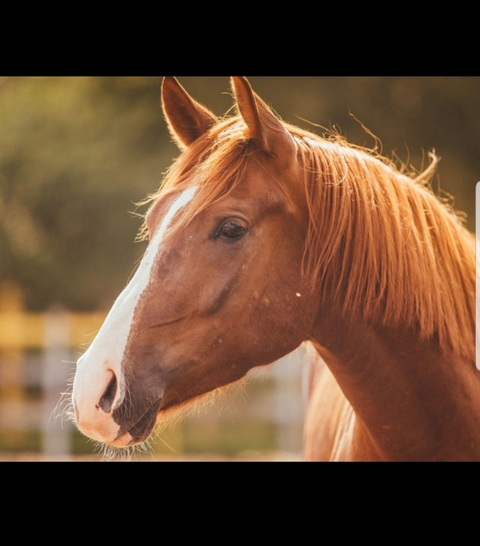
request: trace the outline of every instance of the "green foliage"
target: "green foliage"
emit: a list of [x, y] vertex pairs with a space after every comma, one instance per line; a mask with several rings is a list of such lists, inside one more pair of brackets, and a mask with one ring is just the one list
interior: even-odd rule
[[[141, 221], [128, 212], [136, 209], [134, 204], [156, 188], [164, 171], [178, 152], [171, 142], [159, 106], [160, 78], [4, 78], [0, 79], [0, 272], [0, 280], [14, 279], [24, 287], [28, 308], [40, 311], [57, 302], [73, 310], [108, 309], [126, 282], [146, 245], [132, 244]], [[478, 137], [480, 130], [480, 78], [390, 77], [353, 78], [268, 78], [252, 77], [251, 82], [255, 89], [285, 120], [322, 134], [322, 127], [336, 126], [351, 142], [374, 147], [375, 141], [354, 118], [359, 120], [382, 141], [384, 154], [390, 156], [394, 152], [405, 162], [419, 169], [426, 165], [425, 153], [434, 148], [441, 159], [436, 183], [455, 196], [455, 207], [468, 213], [470, 229], [474, 229], [474, 187], [480, 176]], [[228, 79], [223, 78], [179, 78], [190, 93], [220, 116], [232, 106]]]
[[108, 307], [125, 282], [143, 248], [132, 244], [141, 221], [128, 214], [135, 209], [134, 202], [143, 199], [160, 180], [162, 168], [171, 160], [162, 158], [160, 142], [168, 139], [158, 106], [158, 81], [144, 80], [84, 78], [20, 78], [3, 80], [0, 84], [0, 123], [3, 129], [0, 135], [0, 278], [13, 278], [26, 289], [28, 307], [40, 310], [56, 302], [80, 310]]

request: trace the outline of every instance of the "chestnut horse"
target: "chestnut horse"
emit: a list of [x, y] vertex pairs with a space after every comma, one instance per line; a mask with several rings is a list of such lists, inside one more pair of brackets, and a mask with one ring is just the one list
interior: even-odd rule
[[310, 397], [304, 431], [306, 460], [480, 460], [480, 379], [475, 364], [475, 265], [474, 240], [455, 213], [437, 198], [427, 185], [437, 163], [435, 158], [423, 174], [410, 176], [376, 153], [350, 145], [337, 135], [322, 138], [279, 120], [242, 77], [231, 81], [238, 115], [220, 119], [189, 96], [175, 78], [165, 78], [162, 84], [162, 104], [167, 124], [182, 153], [168, 171], [161, 189], [151, 197], [145, 228], [150, 243], [134, 277], [115, 302], [94, 342], [78, 362], [73, 390], [73, 402], [78, 428], [93, 439], [110, 446], [128, 446], [143, 442], [165, 415], [206, 393], [242, 378], [251, 368], [272, 363], [309, 340], [319, 354], [311, 369]]

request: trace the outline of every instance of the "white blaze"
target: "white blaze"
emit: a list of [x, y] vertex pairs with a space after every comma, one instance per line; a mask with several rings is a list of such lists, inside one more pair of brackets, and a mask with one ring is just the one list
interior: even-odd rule
[[[145, 254], [133, 278], [116, 300], [96, 338], [84, 355], [78, 360], [73, 389], [73, 399], [78, 411], [79, 426], [89, 435], [101, 441], [115, 436], [119, 428], [110, 417], [98, 408], [99, 402], [114, 373], [117, 379], [117, 391], [112, 408], [123, 398], [123, 378], [121, 365], [132, 323], [136, 306], [149, 281], [154, 260], [165, 234], [175, 214], [193, 198], [197, 187], [192, 187], [183, 191], [173, 203], [148, 246]], [[102, 418], [104, 423], [99, 423]]]

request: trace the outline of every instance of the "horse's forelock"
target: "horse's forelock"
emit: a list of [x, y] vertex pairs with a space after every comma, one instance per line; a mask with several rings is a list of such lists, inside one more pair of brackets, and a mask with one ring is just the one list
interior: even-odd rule
[[[201, 212], [232, 191], [240, 184], [246, 166], [253, 156], [260, 157], [263, 152], [257, 148], [254, 142], [245, 136], [246, 127], [241, 118], [230, 118], [219, 123], [184, 151], [180, 155], [169, 168], [161, 185], [158, 190], [139, 205], [152, 205], [170, 191], [180, 191], [194, 185], [198, 187], [197, 193], [191, 203], [182, 210], [182, 214], [176, 223], [175, 230], [184, 228]], [[144, 226], [140, 232], [139, 239], [143, 239], [146, 233]]]

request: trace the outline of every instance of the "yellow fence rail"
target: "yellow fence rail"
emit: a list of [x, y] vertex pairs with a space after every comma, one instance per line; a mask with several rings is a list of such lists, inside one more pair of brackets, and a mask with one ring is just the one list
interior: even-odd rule
[[3, 283], [0, 287], [0, 351], [19, 351], [38, 348], [48, 348], [52, 341], [65, 347], [76, 348], [84, 347], [92, 342], [96, 333], [100, 328], [106, 316], [105, 312], [79, 313], [72, 313], [59, 308], [53, 308], [47, 312], [42, 313], [24, 312], [23, 295], [21, 289], [13, 283]]
[[48, 344], [46, 333], [50, 327], [49, 323], [64, 321], [68, 326], [69, 334], [64, 340], [65, 346], [80, 348], [91, 343], [105, 318], [105, 314], [100, 312], [88, 313], [73, 313], [55, 310], [45, 313], [31, 313], [18, 311], [0, 312], [0, 350], [23, 350], [39, 348], [45, 348]]

